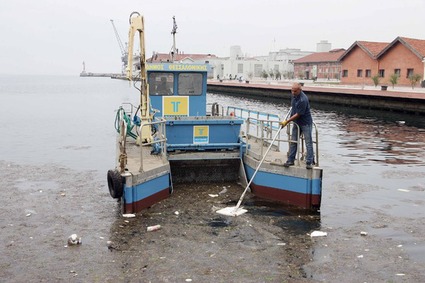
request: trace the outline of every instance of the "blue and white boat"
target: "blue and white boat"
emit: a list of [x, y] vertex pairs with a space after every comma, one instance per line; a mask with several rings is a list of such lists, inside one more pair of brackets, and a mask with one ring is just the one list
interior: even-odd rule
[[[317, 159], [314, 169], [306, 169], [303, 159], [303, 147], [302, 136], [298, 145], [301, 149], [294, 166], [283, 168], [290, 142], [289, 128], [297, 125], [291, 124], [279, 132], [279, 117], [275, 115], [233, 107], [222, 108], [217, 102], [207, 106], [207, 77], [209, 68], [208, 64], [155, 63], [150, 65], [145, 62], [143, 17], [134, 12], [130, 17], [130, 27], [129, 54], [132, 54], [132, 39], [138, 30], [140, 39], [140, 105], [125, 104], [120, 107], [116, 114], [117, 144], [116, 167], [108, 172], [107, 177], [109, 190], [112, 197], [121, 201], [123, 213], [137, 213], [170, 196], [173, 191], [173, 183], [182, 182], [212, 182], [233, 181], [247, 184], [254, 174], [255, 170], [259, 168], [250, 185], [251, 192], [257, 196], [278, 201], [308, 210], [320, 210], [322, 179], [322, 170]], [[260, 162], [278, 130], [279, 133], [260, 167]], [[316, 156], [318, 156], [318, 133], [316, 128], [315, 134]], [[129, 79], [133, 77], [131, 69], [127, 72]], [[130, 58], [128, 66], [133, 65]]]

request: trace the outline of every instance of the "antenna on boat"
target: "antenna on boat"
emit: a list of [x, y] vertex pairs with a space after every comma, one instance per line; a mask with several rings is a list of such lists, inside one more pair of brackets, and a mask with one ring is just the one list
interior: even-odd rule
[[174, 56], [176, 53], [176, 44], [175, 35], [177, 32], [177, 26], [175, 18], [175, 16], [173, 16], [173, 27], [171, 33], [173, 36], [173, 44], [171, 54], [171, 62], [174, 62]]

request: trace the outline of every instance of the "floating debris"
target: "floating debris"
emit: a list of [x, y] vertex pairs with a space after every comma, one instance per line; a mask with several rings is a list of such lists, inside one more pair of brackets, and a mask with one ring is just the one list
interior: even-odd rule
[[137, 216], [134, 214], [123, 214], [122, 216], [126, 218], [133, 218]]
[[175, 215], [179, 215], [179, 211], [175, 211], [174, 213]]
[[410, 192], [410, 190], [406, 189], [398, 189], [398, 191], [405, 192]]
[[161, 229], [161, 225], [155, 225], [153, 226], [148, 226], [147, 229], [148, 232], [155, 231]]
[[327, 236], [327, 232], [318, 231], [314, 231], [309, 235], [312, 237], [320, 237]]
[[79, 238], [77, 234], [73, 234], [69, 236], [68, 241], [68, 245], [78, 245], [82, 243], [81, 237], [80, 236]]
[[360, 234], [362, 236], [366, 236], [369, 234], [367, 232], [363, 231], [361, 231]]
[[116, 249], [114, 242], [113, 242], [109, 240], [109, 241], [106, 242], [108, 248], [112, 253], [112, 250]]
[[219, 195], [223, 194], [227, 192], [227, 188], [225, 187], [223, 187], [223, 190], [219, 192]]
[[209, 196], [214, 198], [220, 196], [217, 194], [209, 194]]

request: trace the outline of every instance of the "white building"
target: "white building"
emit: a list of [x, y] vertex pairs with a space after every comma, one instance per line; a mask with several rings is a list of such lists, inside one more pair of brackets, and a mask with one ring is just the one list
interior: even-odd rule
[[222, 57], [210, 58], [209, 63], [211, 65], [213, 78], [228, 79], [241, 78], [245, 80], [249, 79], [262, 77], [263, 71], [270, 75], [272, 72], [275, 76], [280, 74], [280, 78], [292, 78], [294, 69], [293, 61], [302, 57], [312, 54], [314, 52], [302, 51], [300, 49], [290, 48], [282, 49], [275, 52], [269, 52], [269, 54], [265, 56], [247, 57], [243, 55], [242, 50], [240, 46], [232, 46], [230, 49], [230, 57]]

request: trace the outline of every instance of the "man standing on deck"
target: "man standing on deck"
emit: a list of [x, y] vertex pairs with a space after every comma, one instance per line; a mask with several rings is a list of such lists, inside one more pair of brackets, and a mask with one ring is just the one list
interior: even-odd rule
[[291, 140], [296, 142], [290, 142], [289, 154], [288, 158], [284, 166], [287, 167], [294, 165], [297, 149], [298, 127], [300, 131], [299, 135], [303, 134], [305, 141], [307, 153], [306, 160], [306, 169], [312, 169], [314, 162], [314, 157], [312, 135], [312, 127], [313, 121], [310, 110], [310, 106], [308, 98], [302, 90], [300, 83], [294, 83], [291, 90], [292, 94], [291, 103], [291, 110], [290, 117], [286, 120], [280, 122], [281, 127], [285, 127], [289, 122], [294, 122], [296, 125], [293, 126], [291, 136]]

